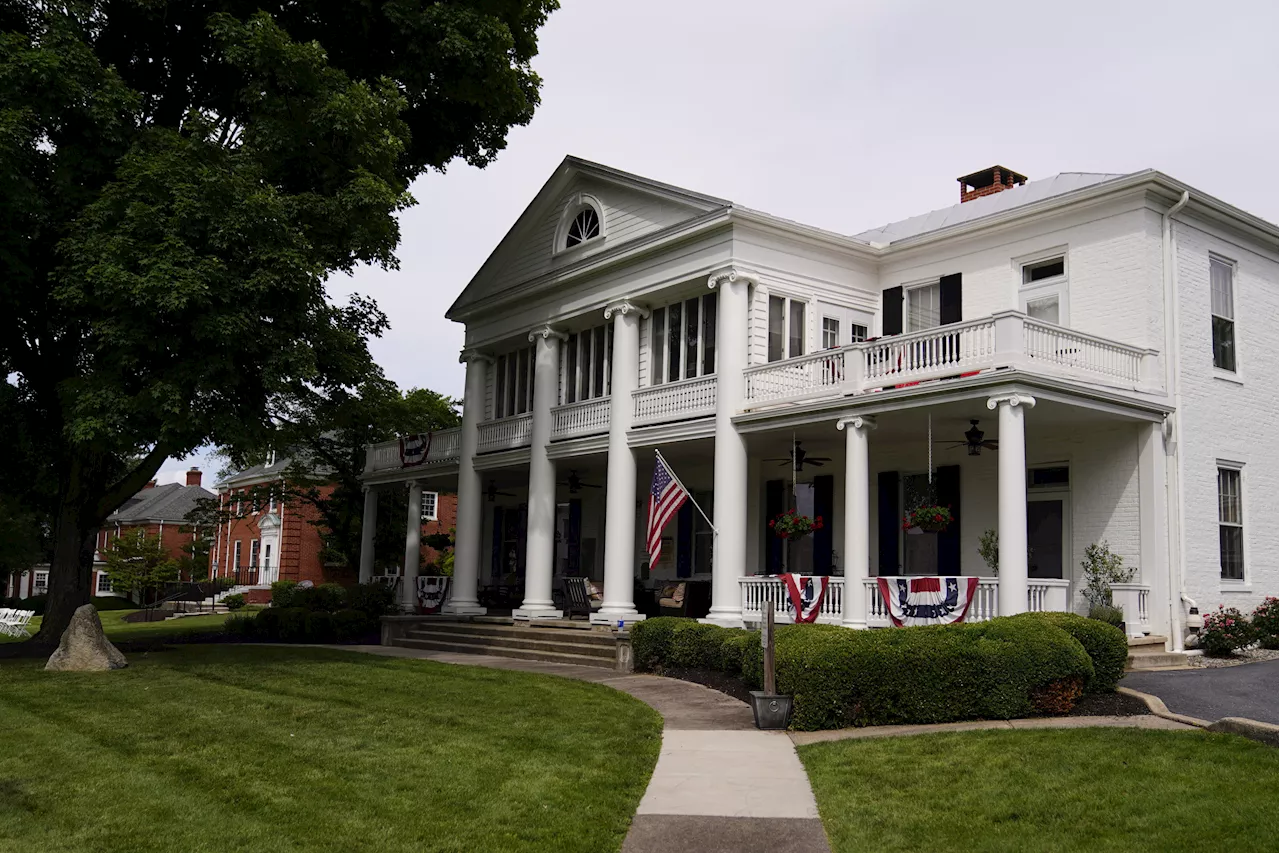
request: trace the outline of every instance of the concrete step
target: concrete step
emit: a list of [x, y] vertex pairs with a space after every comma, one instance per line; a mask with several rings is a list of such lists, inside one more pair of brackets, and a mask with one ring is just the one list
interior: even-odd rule
[[521, 627], [469, 622], [439, 621], [425, 621], [414, 626], [412, 632], [433, 633], [439, 635], [461, 635], [476, 637], [518, 639], [608, 647], [611, 651], [615, 645], [615, 640], [611, 631], [568, 631], [537, 627]]
[[1150, 646], [1157, 646], [1162, 652], [1167, 642], [1167, 638], [1162, 635], [1150, 635], [1141, 637], [1128, 637], [1128, 644], [1132, 650]]
[[1126, 669], [1131, 671], [1159, 669], [1173, 667], [1183, 667], [1188, 666], [1186, 654], [1160, 651], [1155, 651], [1138, 654], [1129, 654]]
[[561, 663], [612, 669], [614, 665], [613, 657], [607, 658], [601, 656], [529, 650], [499, 646], [453, 643], [430, 639], [403, 638], [393, 641], [394, 646], [455, 653], [499, 656], [519, 659]]
[[549, 639], [534, 639], [519, 637], [411, 630], [405, 634], [408, 639], [445, 643], [462, 646], [475, 646], [498, 647], [530, 651], [591, 656], [604, 658], [611, 661], [615, 659], [616, 653], [613, 645], [585, 644], [558, 641]]

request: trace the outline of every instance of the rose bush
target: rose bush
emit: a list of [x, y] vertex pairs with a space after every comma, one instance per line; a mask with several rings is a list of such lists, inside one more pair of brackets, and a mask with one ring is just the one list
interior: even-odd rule
[[1200, 634], [1201, 645], [1207, 654], [1215, 656], [1226, 656], [1237, 650], [1252, 643], [1256, 637], [1252, 623], [1237, 608], [1229, 608], [1219, 605], [1217, 609], [1205, 615], [1203, 627]]

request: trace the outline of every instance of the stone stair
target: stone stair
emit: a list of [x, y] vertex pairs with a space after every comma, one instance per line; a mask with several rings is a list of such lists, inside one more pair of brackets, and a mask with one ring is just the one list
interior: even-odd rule
[[616, 664], [616, 641], [611, 631], [591, 630], [586, 624], [561, 622], [529, 626], [485, 620], [467, 622], [438, 620], [420, 622], [390, 644], [394, 646], [437, 651], [496, 656], [599, 667], [613, 669]]
[[1185, 668], [1188, 664], [1185, 653], [1166, 652], [1167, 637], [1156, 635], [1152, 635], [1139, 638], [1129, 637], [1129, 653], [1125, 671], [1142, 671]]

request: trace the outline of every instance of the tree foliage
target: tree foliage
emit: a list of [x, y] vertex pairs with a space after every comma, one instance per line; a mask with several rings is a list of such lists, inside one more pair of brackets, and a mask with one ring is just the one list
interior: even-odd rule
[[75, 607], [87, 601], [93, 535], [104, 518], [151, 478], [165, 459], [207, 446], [261, 447], [273, 430], [273, 414], [312, 394], [331, 398], [379, 377], [365, 343], [386, 328], [386, 318], [366, 299], [330, 302], [326, 279], [366, 262], [394, 268], [398, 212], [411, 203], [410, 181], [457, 158], [481, 167], [498, 155], [510, 127], [528, 122], [538, 102], [539, 79], [530, 66], [539, 29], [555, 0], [389, 0], [379, 3], [189, 0], [0, 0], [0, 376], [5, 376], [4, 417], [29, 447], [0, 464], [0, 491], [50, 519], [53, 543], [49, 606], [38, 641], [54, 643]]
[[114, 592], [127, 594], [137, 602], [144, 603], [148, 594], [161, 589], [166, 584], [179, 580], [180, 561], [168, 555], [159, 536], [147, 536], [144, 530], [136, 530], [111, 539], [105, 552], [106, 570]]

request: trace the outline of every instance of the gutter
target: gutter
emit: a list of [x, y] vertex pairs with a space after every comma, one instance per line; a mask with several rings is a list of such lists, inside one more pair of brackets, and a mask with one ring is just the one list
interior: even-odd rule
[[[1174, 410], [1168, 417], [1165, 433], [1166, 444], [1172, 439], [1174, 458], [1171, 467], [1166, 453], [1166, 524], [1168, 529], [1176, 524], [1177, 534], [1168, 538], [1177, 550], [1176, 559], [1170, 559], [1171, 581], [1167, 604], [1169, 608], [1171, 648], [1178, 653], [1184, 650], [1185, 624], [1183, 601], [1186, 597], [1185, 508], [1181, 499], [1183, 478], [1183, 456], [1180, 445], [1181, 431], [1180, 343], [1180, 314], [1177, 293], [1176, 268], [1176, 244], [1172, 220], [1190, 201], [1190, 192], [1184, 189], [1180, 198], [1162, 217], [1162, 267], [1165, 307], [1166, 393], [1172, 397]], [[1170, 482], [1170, 466], [1174, 475], [1172, 488]]]

